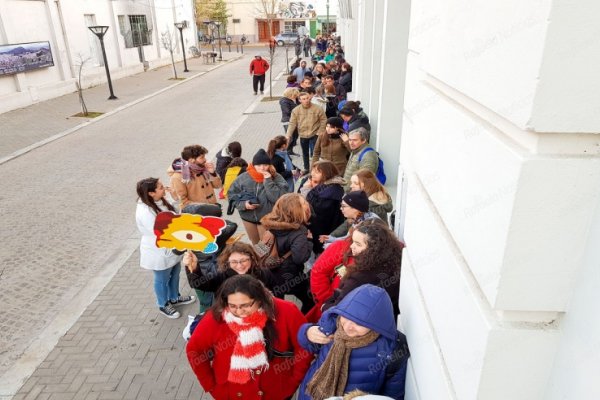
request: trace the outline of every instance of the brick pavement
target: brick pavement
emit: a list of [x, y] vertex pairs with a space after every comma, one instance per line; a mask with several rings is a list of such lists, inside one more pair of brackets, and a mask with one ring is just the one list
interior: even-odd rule
[[[211, 398], [202, 392], [187, 363], [181, 331], [186, 322], [185, 315], [195, 313], [197, 304], [183, 306], [182, 319], [170, 320], [158, 314], [153, 301], [152, 278], [150, 273], [138, 267], [139, 254], [136, 250], [62, 338], [16, 394], [13, 399], [188, 399]], [[229, 140], [223, 134], [220, 145], [227, 141], [238, 140], [244, 145], [244, 157], [250, 159], [258, 147], [266, 146], [269, 138], [281, 133], [279, 107], [278, 102], [258, 102], [248, 109], [240, 125]], [[274, 93], [279, 94], [285, 85], [284, 81], [275, 81]], [[182, 273], [182, 293], [192, 293]]]

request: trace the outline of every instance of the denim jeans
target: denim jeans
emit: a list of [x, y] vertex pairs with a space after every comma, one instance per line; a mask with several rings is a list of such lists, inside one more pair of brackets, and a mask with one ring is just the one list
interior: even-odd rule
[[300, 142], [302, 150], [303, 163], [305, 171], [309, 171], [310, 165], [310, 158], [313, 154], [315, 145], [319, 135], [315, 135], [310, 138], [300, 138]]
[[164, 270], [154, 271], [154, 289], [157, 299], [157, 303], [158, 307], [164, 307], [167, 303], [168, 300], [176, 300], [179, 295], [179, 279], [181, 267], [181, 263], [178, 263], [174, 266]]

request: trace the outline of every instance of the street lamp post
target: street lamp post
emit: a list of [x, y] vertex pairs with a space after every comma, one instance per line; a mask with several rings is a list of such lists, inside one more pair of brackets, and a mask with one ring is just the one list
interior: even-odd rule
[[107, 60], [103, 38], [109, 27], [110, 26], [91, 26], [87, 28], [96, 35], [100, 41], [103, 58], [110, 93], [109, 100], [118, 99], [114, 94], [108, 65]]
[[179, 30], [180, 36], [181, 45], [183, 54], [184, 66], [184, 72], [189, 72], [187, 65], [186, 57], [185, 53], [185, 49], [182, 31], [185, 26], [186, 25], [182, 22], [176, 22], [178, 23], [174, 23], [175, 27]]
[[330, 32], [330, 28], [329, 11], [329, 0], [327, 0], [326, 6], [327, 14], [327, 34], [328, 36]]
[[219, 54], [219, 61], [222, 61], [222, 54], [221, 41], [220, 28], [221, 22], [219, 21], [213, 21], [213, 24], [217, 27], [218, 35]]

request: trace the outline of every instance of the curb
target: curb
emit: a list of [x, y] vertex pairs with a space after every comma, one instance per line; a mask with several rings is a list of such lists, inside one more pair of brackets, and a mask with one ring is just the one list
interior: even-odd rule
[[23, 155], [35, 149], [69, 135], [87, 126], [102, 120], [128, 108], [158, 95], [173, 88], [186, 83], [193, 79], [204, 75], [231, 62], [236, 61], [244, 57], [244, 55], [240, 55], [227, 60], [211, 68], [207, 71], [200, 72], [182, 81], [174, 83], [173, 84], [121, 106], [89, 121], [84, 122], [74, 127], [28, 146], [0, 159], [0, 165]]

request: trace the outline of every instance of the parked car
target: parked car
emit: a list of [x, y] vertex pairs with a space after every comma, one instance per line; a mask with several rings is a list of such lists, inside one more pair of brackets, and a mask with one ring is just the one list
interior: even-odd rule
[[293, 45], [294, 41], [298, 38], [298, 34], [297, 33], [287, 32], [283, 32], [285, 33], [280, 33], [274, 37], [278, 46], [291, 45]]

